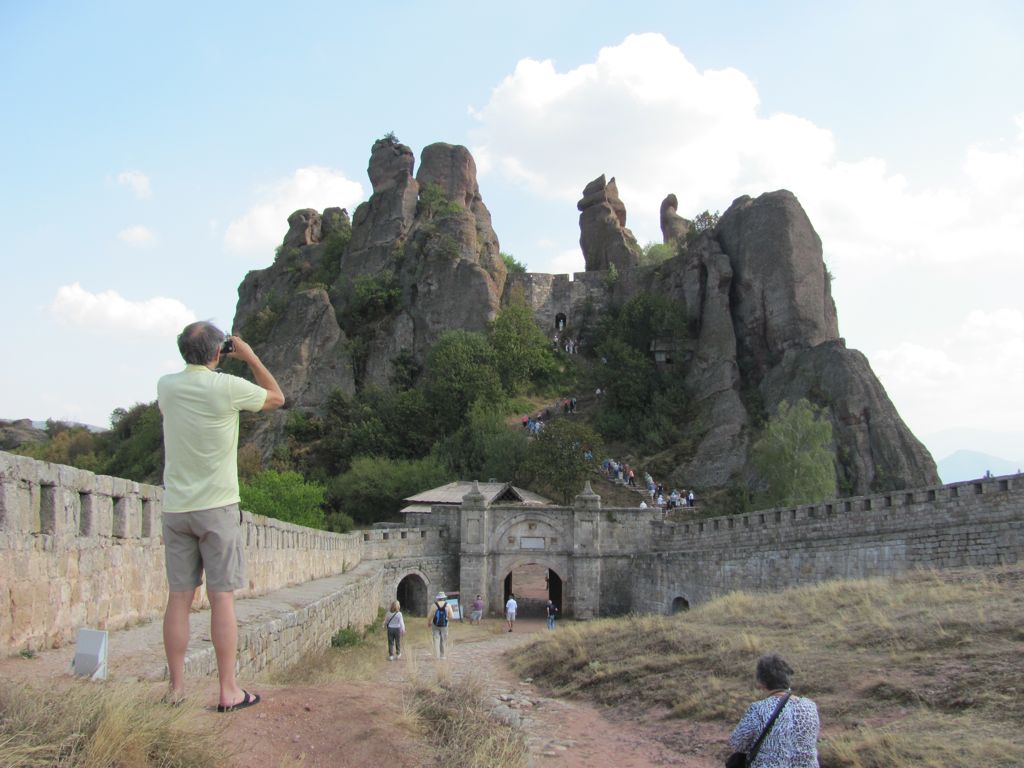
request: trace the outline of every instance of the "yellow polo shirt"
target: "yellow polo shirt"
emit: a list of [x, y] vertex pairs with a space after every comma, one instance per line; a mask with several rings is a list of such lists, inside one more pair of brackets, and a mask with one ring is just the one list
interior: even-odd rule
[[205, 366], [188, 364], [183, 371], [161, 377], [157, 385], [159, 407], [162, 414], [165, 455], [163, 512], [178, 513], [220, 507], [239, 502], [237, 452], [240, 411], [261, 411], [268, 395], [265, 389], [237, 376], [213, 371]]

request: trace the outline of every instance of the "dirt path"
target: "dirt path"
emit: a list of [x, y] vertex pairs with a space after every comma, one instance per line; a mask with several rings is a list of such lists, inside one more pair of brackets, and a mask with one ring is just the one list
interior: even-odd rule
[[434, 661], [424, 636], [408, 644], [401, 660], [384, 664], [375, 682], [338, 682], [312, 687], [259, 687], [265, 698], [259, 706], [232, 715], [224, 738], [235, 754], [234, 766], [301, 766], [308, 768], [387, 765], [402, 768], [429, 764], [427, 752], [407, 710], [410, 685], [418, 681], [433, 685], [451, 679], [475, 678], [491, 701], [498, 716], [519, 726], [525, 732], [530, 754], [529, 766], [560, 768], [646, 768], [650, 766], [677, 766], [681, 768], [710, 768], [721, 764], [718, 754], [726, 752], [720, 728], [674, 720], [637, 719], [614, 710], [600, 710], [586, 703], [559, 699], [543, 694], [532, 681], [521, 680], [511, 672], [502, 655], [545, 631], [543, 620], [520, 620], [514, 633], [501, 632], [498, 619], [489, 619], [482, 628], [455, 625], [450, 630], [452, 641], [447, 661]]
[[[230, 766], [276, 768], [299, 766], [310, 768], [382, 766], [409, 768], [428, 764], [428, 751], [411, 713], [410, 690], [414, 681], [436, 686], [447, 679], [475, 678], [490, 700], [496, 715], [519, 726], [527, 737], [531, 766], [577, 768], [642, 768], [649, 766], [678, 766], [682, 768], [708, 768], [721, 764], [725, 736], [720, 727], [659, 718], [649, 714], [643, 720], [618, 710], [600, 709], [584, 702], [553, 698], [533, 681], [519, 679], [509, 668], [503, 654], [546, 632], [542, 619], [520, 619], [514, 633], [506, 633], [500, 620], [492, 617], [479, 627], [452, 625], [449, 658], [443, 662], [433, 660], [425, 633], [414, 634], [401, 660], [389, 664], [381, 648], [382, 662], [365, 682], [333, 681], [317, 685], [275, 685], [262, 681], [243, 681], [244, 686], [263, 695], [260, 705], [222, 717], [211, 710], [218, 692], [214, 678], [191, 680], [188, 706], [223, 730], [223, 742], [233, 756]], [[67, 670], [72, 648], [44, 652], [32, 660], [13, 658], [0, 661], [0, 679], [52, 680], [52, 684], [90, 684], [72, 677]], [[166, 684], [140, 672], [152, 666], [150, 656], [163, 655], [158, 640], [153, 639], [147, 654], [128, 655], [117, 668], [111, 682], [136, 680], [152, 686], [154, 700], [161, 695]]]

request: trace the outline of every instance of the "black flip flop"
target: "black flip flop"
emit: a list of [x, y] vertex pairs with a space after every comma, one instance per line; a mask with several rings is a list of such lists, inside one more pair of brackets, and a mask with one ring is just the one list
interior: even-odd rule
[[261, 699], [260, 694], [251, 694], [243, 689], [243, 699], [235, 705], [217, 705], [217, 713], [223, 713], [235, 711], [258, 704]]

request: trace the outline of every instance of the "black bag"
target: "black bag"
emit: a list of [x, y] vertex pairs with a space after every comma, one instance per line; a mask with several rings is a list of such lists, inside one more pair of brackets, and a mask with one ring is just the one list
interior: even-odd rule
[[791, 692], [787, 692], [778, 705], [756, 741], [752, 746], [749, 754], [744, 752], [734, 752], [727, 759], [725, 763], [725, 768], [747, 768], [756, 758], [762, 743], [769, 733], [783, 708], [791, 696]]

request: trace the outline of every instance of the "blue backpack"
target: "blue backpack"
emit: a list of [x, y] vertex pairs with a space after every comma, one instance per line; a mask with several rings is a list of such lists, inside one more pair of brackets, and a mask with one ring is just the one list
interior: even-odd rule
[[446, 611], [447, 602], [444, 602], [439, 605], [435, 603], [435, 611], [432, 624], [438, 627], [446, 627], [448, 624], [447, 609]]

